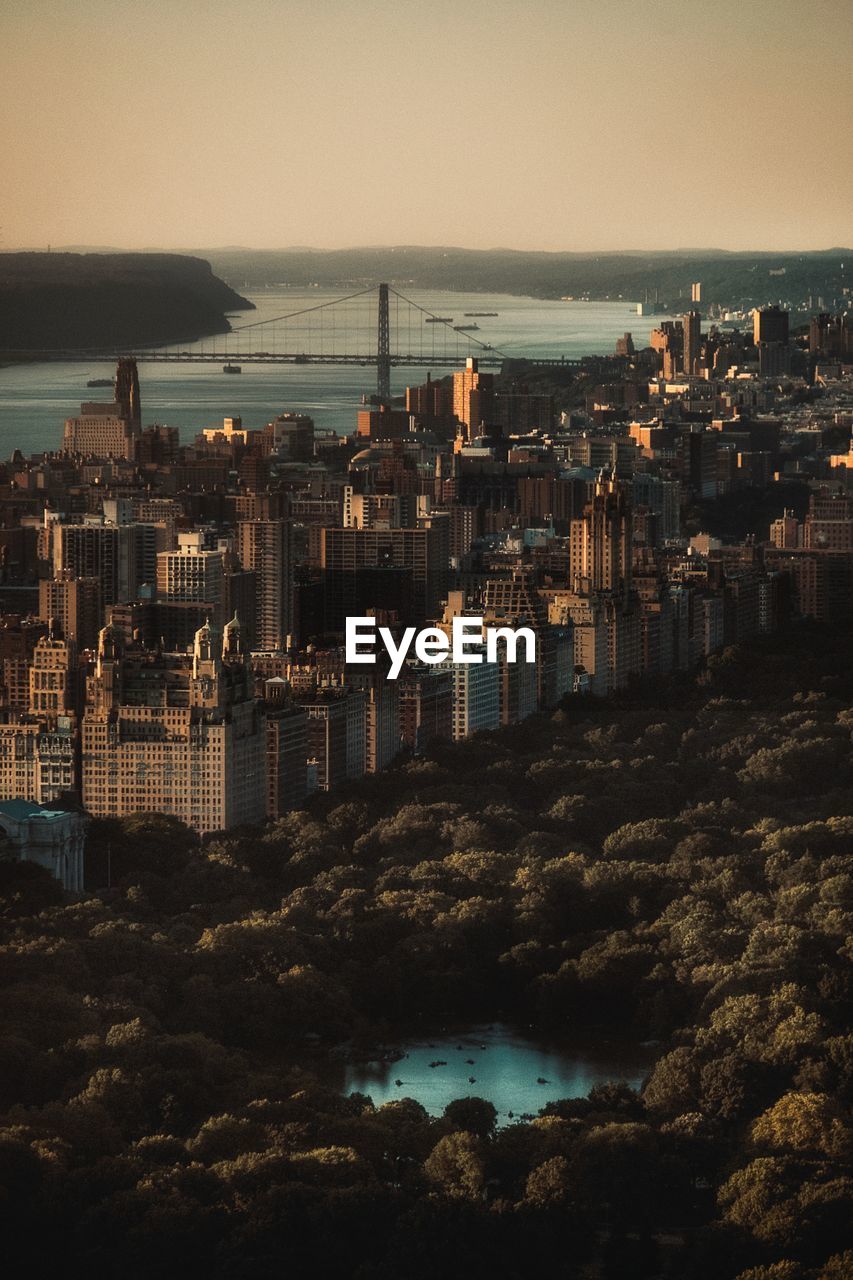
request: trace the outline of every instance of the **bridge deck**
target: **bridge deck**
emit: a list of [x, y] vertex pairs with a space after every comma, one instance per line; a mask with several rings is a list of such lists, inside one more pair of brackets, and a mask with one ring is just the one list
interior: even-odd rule
[[[0, 352], [0, 359], [20, 361], [90, 363], [95, 361], [114, 360], [121, 356], [133, 358], [139, 363], [184, 364], [230, 364], [249, 365], [308, 364], [376, 367], [377, 355], [306, 353], [230, 352], [148, 351], [143, 349], [135, 352], [95, 350], [25, 350]], [[499, 368], [509, 359], [547, 367], [580, 368], [581, 360], [547, 357], [509, 357], [498, 352], [478, 351], [476, 355], [480, 367]], [[390, 356], [390, 364], [397, 367], [456, 368], [466, 357], [450, 357], [439, 353], [428, 355], [409, 353], [397, 353]]]

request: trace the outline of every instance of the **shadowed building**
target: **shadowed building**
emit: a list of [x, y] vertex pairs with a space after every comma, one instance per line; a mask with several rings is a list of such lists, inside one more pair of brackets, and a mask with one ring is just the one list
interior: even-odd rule
[[82, 813], [44, 805], [21, 799], [0, 801], [0, 859], [34, 863], [45, 868], [69, 891], [78, 892], [84, 888], [84, 850], [87, 819]]
[[63, 636], [75, 642], [79, 650], [95, 647], [101, 624], [103, 604], [101, 579], [97, 577], [75, 577], [70, 570], [62, 570], [56, 579], [42, 579], [39, 584], [39, 616], [46, 623], [56, 620]]
[[407, 663], [399, 678], [400, 724], [402, 743], [418, 755], [431, 741], [453, 739], [453, 674], [446, 668], [417, 663]]
[[264, 705], [267, 729], [267, 817], [275, 819], [304, 804], [307, 792], [307, 718], [304, 706], [293, 702], [290, 684], [279, 676], [274, 676], [264, 682]]
[[141, 405], [140, 390], [137, 366], [134, 359], [126, 357], [118, 359], [115, 378], [115, 400], [121, 416], [137, 428], [141, 428]]
[[701, 320], [700, 313], [695, 310], [691, 310], [684, 315], [682, 322], [683, 332], [683, 365], [685, 374], [692, 376], [698, 373], [700, 364], [701, 348]]

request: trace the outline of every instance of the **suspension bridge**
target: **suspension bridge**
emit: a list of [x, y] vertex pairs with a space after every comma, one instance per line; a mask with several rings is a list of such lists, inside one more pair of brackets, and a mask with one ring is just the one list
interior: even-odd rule
[[[499, 367], [514, 355], [489, 343], [474, 317], [493, 313], [470, 312], [462, 316], [439, 315], [407, 297], [385, 282], [339, 297], [327, 299], [274, 316], [233, 326], [227, 333], [184, 344], [139, 346], [136, 350], [118, 349], [53, 350], [5, 353], [38, 360], [81, 362], [124, 355], [146, 363], [191, 364], [202, 363], [221, 364], [224, 370], [236, 372], [245, 365], [306, 364], [376, 366], [377, 398], [387, 400], [390, 396], [390, 370], [396, 366], [437, 368], [463, 365], [468, 358], [475, 356], [482, 367]], [[537, 365], [570, 368], [580, 366], [580, 360], [521, 356]]]

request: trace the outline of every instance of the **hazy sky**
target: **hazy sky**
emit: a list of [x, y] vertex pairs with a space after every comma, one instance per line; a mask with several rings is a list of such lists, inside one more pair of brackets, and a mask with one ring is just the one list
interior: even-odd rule
[[319, 246], [402, 243], [550, 249], [717, 247], [814, 248], [853, 244], [853, 0], [488, 0], [361, 0], [1, 0], [0, 16], [0, 146], [4, 155], [0, 202], [0, 248], [82, 244], [128, 247]]

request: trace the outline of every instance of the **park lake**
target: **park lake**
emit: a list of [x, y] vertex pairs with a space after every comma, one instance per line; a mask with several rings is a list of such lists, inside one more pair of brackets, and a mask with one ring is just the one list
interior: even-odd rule
[[506, 1024], [496, 1023], [408, 1038], [392, 1052], [371, 1059], [366, 1055], [351, 1055], [344, 1068], [343, 1092], [367, 1094], [376, 1106], [406, 1096], [420, 1102], [430, 1114], [440, 1115], [450, 1100], [474, 1095], [492, 1102], [502, 1125], [524, 1116], [535, 1116], [549, 1101], [586, 1096], [593, 1086], [621, 1080], [639, 1089], [660, 1050], [652, 1045], [600, 1043], [595, 1047], [545, 1039]]

